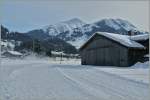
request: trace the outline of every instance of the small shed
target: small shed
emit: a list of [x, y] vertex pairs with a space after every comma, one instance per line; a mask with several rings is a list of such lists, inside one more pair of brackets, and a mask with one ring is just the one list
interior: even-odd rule
[[92, 35], [90, 39], [82, 45], [79, 49], [81, 57], [81, 61], [82, 65], [91, 65], [108, 66], [130, 66], [134, 64], [144, 55], [145, 47], [141, 44], [131, 39], [132, 36], [125, 35], [121, 35], [113, 33], [101, 32], [96, 32], [96, 33]]

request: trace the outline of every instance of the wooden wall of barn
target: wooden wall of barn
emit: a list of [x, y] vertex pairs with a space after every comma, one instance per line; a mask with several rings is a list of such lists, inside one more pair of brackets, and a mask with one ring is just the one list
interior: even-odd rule
[[94, 37], [92, 41], [91, 39], [91, 42], [87, 44], [85, 48], [81, 51], [82, 63], [84, 65], [94, 65], [107, 66], [111, 65], [109, 66], [128, 66], [128, 56], [127, 58], [128, 49], [125, 47], [111, 40], [106, 38], [106, 37], [101, 36], [97, 35], [99, 36], [95, 36], [95, 39]]

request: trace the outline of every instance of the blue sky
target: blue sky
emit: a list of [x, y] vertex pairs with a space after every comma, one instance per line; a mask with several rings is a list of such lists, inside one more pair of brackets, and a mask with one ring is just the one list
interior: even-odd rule
[[104, 18], [119, 18], [127, 20], [142, 30], [149, 31], [149, 5], [148, 1], [123, 1], [115, 0], [117, 1], [106, 0], [108, 1], [96, 0], [67, 0], [4, 0], [0, 2], [0, 6], [1, 23], [7, 27], [12, 31], [26, 32], [27, 31], [34, 29], [41, 28], [47, 25], [54, 24], [59, 22], [68, 20], [74, 18], [78, 18], [82, 20], [87, 23], [92, 23], [100, 20]]

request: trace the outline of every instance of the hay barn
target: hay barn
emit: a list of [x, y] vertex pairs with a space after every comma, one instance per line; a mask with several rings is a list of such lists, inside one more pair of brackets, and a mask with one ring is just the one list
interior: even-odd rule
[[[146, 48], [145, 46], [140, 43], [136, 42], [139, 40], [140, 40], [143, 35], [134, 37], [135, 36], [121, 35], [112, 33], [102, 32], [96, 32], [96, 33], [92, 35], [90, 39], [82, 45], [79, 49], [81, 57], [81, 61], [82, 65], [90, 65], [107, 66], [130, 66], [136, 63], [140, 58], [144, 56]], [[149, 35], [146, 35], [143, 37], [148, 37], [149, 40]], [[147, 42], [147, 38], [146, 39]]]

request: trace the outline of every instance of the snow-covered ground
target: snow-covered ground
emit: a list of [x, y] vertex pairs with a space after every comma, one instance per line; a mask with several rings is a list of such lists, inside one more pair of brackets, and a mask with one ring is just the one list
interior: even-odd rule
[[120, 67], [122, 68], [118, 67], [120, 68], [116, 67], [115, 68], [113, 67], [109, 67], [105, 68], [107, 67], [100, 68], [101, 71], [107, 72], [109, 73], [118, 75], [118, 76], [127, 78], [132, 80], [141, 82], [145, 83], [149, 83], [149, 77], [150, 79], [149, 74], [149, 62], [142, 63], [138, 62], [138, 63], [134, 65], [131, 67], [122, 67], [124, 68]]
[[[80, 65], [80, 59], [64, 59], [60, 62], [59, 58], [56, 59], [52, 58], [38, 58], [32, 57], [24, 59], [17, 60], [7, 59], [3, 58], [1, 62], [0, 73], [0, 100], [149, 100], [149, 93], [148, 72], [149, 68], [148, 67], [148, 61], [144, 64], [138, 63], [132, 67], [124, 68], [116, 67], [88, 66], [84, 66]], [[141, 67], [142, 64], [145, 67]]]

